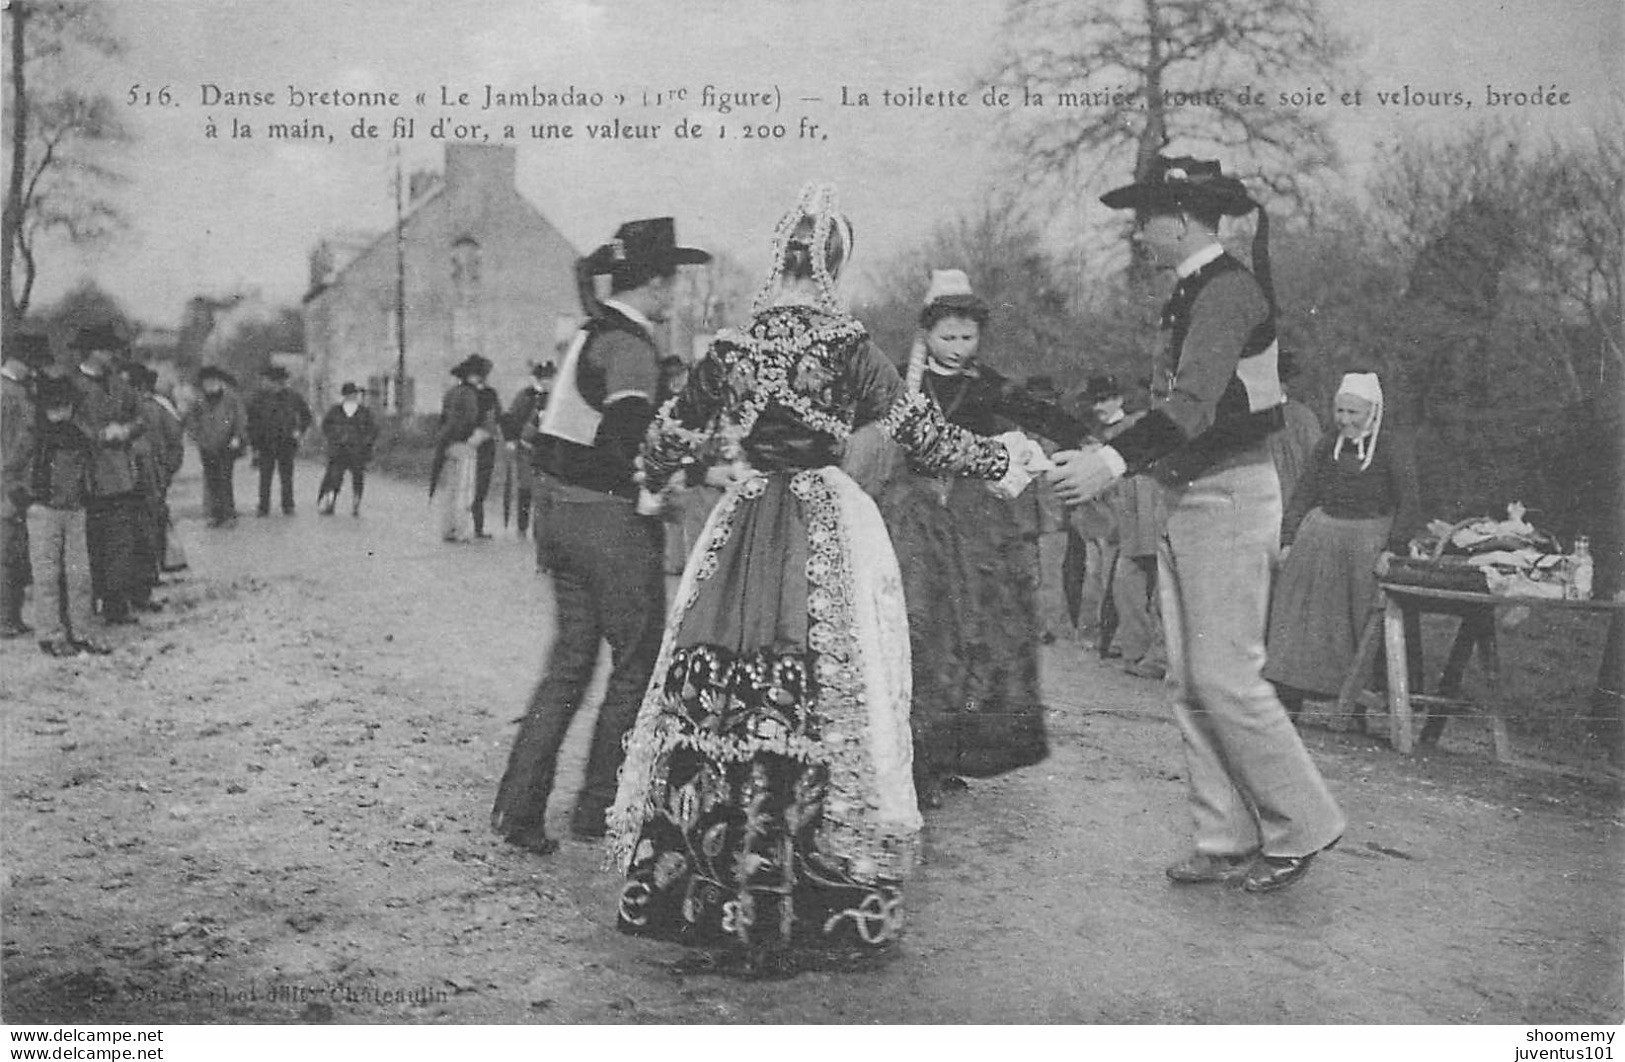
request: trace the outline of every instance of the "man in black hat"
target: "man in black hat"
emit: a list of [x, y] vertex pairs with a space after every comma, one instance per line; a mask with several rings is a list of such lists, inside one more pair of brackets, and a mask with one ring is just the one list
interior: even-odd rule
[[204, 506], [210, 528], [234, 525], [237, 516], [234, 495], [234, 466], [246, 447], [247, 414], [234, 388], [235, 381], [229, 373], [215, 366], [205, 366], [196, 374], [201, 397], [188, 411], [184, 424], [197, 447], [203, 472]]
[[352, 517], [358, 517], [364, 488], [366, 467], [371, 457], [380, 430], [372, 411], [364, 404], [365, 392], [353, 382], [345, 382], [341, 388], [340, 401], [328, 410], [321, 422], [327, 456], [327, 464], [318, 494], [318, 513], [332, 516], [346, 471], [350, 473], [352, 494]]
[[[510, 843], [543, 855], [557, 847], [543, 827], [559, 749], [590, 684], [603, 639], [612, 647], [614, 665], [598, 715], [583, 785], [573, 808], [572, 833], [581, 840], [603, 836], [607, 809], [613, 803], [624, 735], [632, 725], [658, 654], [665, 609], [662, 532], [658, 519], [638, 513], [633, 461], [654, 414], [660, 379], [656, 327], [669, 313], [678, 266], [709, 261], [709, 253], [677, 245], [672, 218], [658, 218], [625, 223], [611, 240], [577, 264], [583, 299], [591, 313], [565, 356], [537, 435], [536, 523], [539, 566], [552, 572], [556, 604], [556, 642], [520, 726], [493, 809], [492, 826]], [[610, 277], [610, 296], [598, 303], [592, 278], [606, 274]]]
[[[1101, 198], [1108, 207], [1134, 210], [1136, 242], [1155, 264], [1179, 277], [1162, 317], [1162, 347], [1155, 365], [1152, 408], [1104, 446], [1056, 455], [1052, 478], [1062, 499], [1074, 504], [1094, 496], [1122, 475], [1148, 471], [1164, 486], [1166, 525], [1158, 566], [1170, 674], [1177, 691], [1175, 712], [1185, 748], [1189, 797], [1195, 828], [1193, 852], [1166, 871], [1179, 884], [1225, 883], [1264, 893], [1300, 880], [1316, 856], [1338, 840], [1346, 823], [1262, 669], [1270, 573], [1278, 543], [1283, 503], [1266, 439], [1281, 426], [1283, 395], [1277, 369], [1276, 308], [1268, 271], [1266, 218], [1239, 180], [1223, 174], [1218, 163], [1190, 158], [1158, 158], [1148, 180], [1114, 190]], [[1222, 248], [1217, 235], [1221, 217], [1260, 211], [1253, 256], [1257, 277]]]
[[479, 354], [470, 355], [449, 371], [459, 381], [443, 395], [430, 488], [430, 494], [441, 493], [438, 524], [443, 542], [466, 542], [483, 534], [483, 514], [476, 505], [484, 500], [477, 497], [479, 456], [483, 447], [500, 433], [497, 409], [500, 403], [490, 401], [485, 394], [492, 363]]
[[48, 337], [32, 333], [19, 333], [7, 339], [0, 364], [0, 640], [19, 637], [32, 631], [22, 618], [24, 592], [30, 578], [29, 547], [26, 522], [29, 499], [27, 486], [35, 411], [29, 384], [53, 362]]
[[74, 417], [94, 443], [86, 513], [86, 528], [94, 594], [106, 624], [134, 623], [130, 605], [148, 589], [138, 558], [145, 552], [140, 538], [145, 521], [144, 502], [139, 493], [138, 471], [131, 443], [145, 431], [138, 397], [116, 370], [117, 362], [128, 350], [127, 344], [110, 326], [80, 327], [70, 345], [80, 356], [79, 368], [72, 376], [78, 395]]
[[281, 366], [272, 365], [263, 370], [264, 386], [251, 398], [247, 408], [249, 438], [254, 450], [259, 473], [258, 515], [264, 517], [270, 514], [273, 474], [280, 480], [280, 502], [283, 514], [292, 515], [296, 509], [293, 483], [294, 459], [301, 441], [312, 423], [312, 415], [305, 399], [288, 385], [289, 372]]
[[548, 362], [533, 365], [529, 379], [515, 396], [503, 419], [503, 434], [509, 454], [507, 477], [517, 477], [516, 522], [518, 534], [522, 537], [526, 536], [530, 523], [532, 497], [531, 450], [539, 416], [546, 407], [556, 373], [554, 365]]

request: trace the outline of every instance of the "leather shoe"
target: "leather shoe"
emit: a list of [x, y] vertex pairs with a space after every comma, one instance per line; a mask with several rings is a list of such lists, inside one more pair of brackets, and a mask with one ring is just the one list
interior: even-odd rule
[[1320, 850], [1300, 857], [1280, 857], [1260, 855], [1247, 873], [1243, 886], [1248, 892], [1266, 892], [1284, 888], [1294, 883], [1306, 875], [1317, 855], [1335, 847], [1341, 838], [1337, 837]]
[[1253, 854], [1230, 856], [1218, 856], [1198, 852], [1165, 869], [1168, 878], [1176, 884], [1210, 884], [1239, 885], [1248, 875], [1254, 860]]
[[1263, 892], [1279, 890], [1296, 882], [1307, 873], [1315, 858], [1316, 852], [1300, 857], [1260, 857], [1246, 873], [1241, 886], [1248, 892]]

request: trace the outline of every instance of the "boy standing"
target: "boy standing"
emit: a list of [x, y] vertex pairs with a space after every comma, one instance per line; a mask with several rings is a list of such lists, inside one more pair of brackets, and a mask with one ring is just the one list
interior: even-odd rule
[[84, 653], [107, 654], [110, 648], [88, 637], [93, 600], [90, 560], [86, 543], [86, 503], [95, 443], [75, 417], [77, 390], [70, 381], [46, 376], [36, 388], [37, 414], [29, 470], [27, 519], [35, 590], [34, 622], [41, 650], [59, 658]]

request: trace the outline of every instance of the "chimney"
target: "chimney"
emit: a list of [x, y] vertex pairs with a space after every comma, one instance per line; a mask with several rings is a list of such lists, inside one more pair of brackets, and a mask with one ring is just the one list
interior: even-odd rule
[[453, 144], [446, 147], [445, 182], [447, 193], [450, 197], [453, 218], [460, 224], [470, 224], [483, 213], [491, 203], [515, 191], [516, 151], [512, 146]]

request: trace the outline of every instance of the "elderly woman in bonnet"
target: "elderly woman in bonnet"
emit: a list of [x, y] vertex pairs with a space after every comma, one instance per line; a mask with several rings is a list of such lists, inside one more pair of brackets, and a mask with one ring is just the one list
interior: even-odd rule
[[623, 932], [672, 939], [702, 948], [681, 968], [773, 977], [873, 953], [894, 941], [901, 928], [902, 883], [913, 861], [921, 825], [911, 771], [907, 617], [895, 557], [875, 503], [840, 467], [844, 441], [862, 424], [875, 422], [925, 469], [995, 481], [1013, 497], [1043, 452], [1023, 437], [988, 438], [955, 427], [921, 393], [909, 391], [860, 323], [843, 308], [835, 285], [852, 252], [852, 229], [826, 186], [808, 185], [774, 232], [770, 274], [745, 328], [720, 332], [680, 393], [660, 408], [638, 459], [646, 502], [680, 482], [706, 481], [724, 490], [685, 566], [649, 689], [627, 743], [617, 799], [608, 816], [610, 852], [624, 879], [617, 923]]
[[1359, 638], [1377, 591], [1374, 565], [1384, 549], [1401, 553], [1421, 522], [1413, 449], [1403, 433], [1383, 430], [1384, 393], [1376, 373], [1352, 371], [1343, 377], [1334, 400], [1334, 426], [1314, 449], [1285, 509], [1282, 526], [1283, 562], [1273, 594], [1264, 676], [1276, 684], [1283, 702], [1295, 718], [1305, 698], [1333, 699], [1356, 655]]

